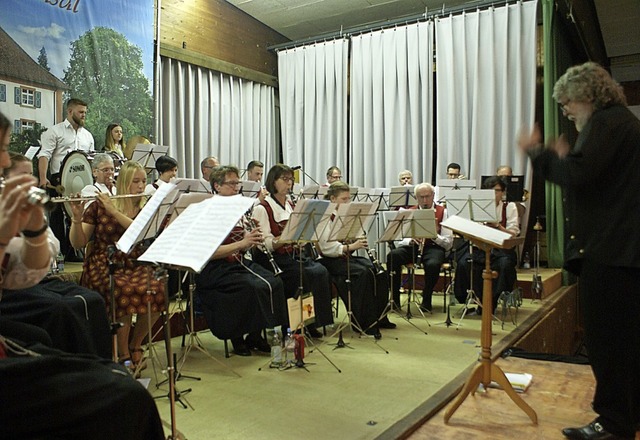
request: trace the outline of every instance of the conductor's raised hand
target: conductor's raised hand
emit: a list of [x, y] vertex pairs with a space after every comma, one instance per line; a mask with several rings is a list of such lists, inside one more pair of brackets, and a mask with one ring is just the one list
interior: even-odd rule
[[523, 153], [528, 153], [528, 151], [538, 147], [542, 142], [542, 133], [538, 124], [535, 124], [532, 130], [527, 127], [523, 127], [520, 131], [517, 136], [517, 142], [518, 146]]

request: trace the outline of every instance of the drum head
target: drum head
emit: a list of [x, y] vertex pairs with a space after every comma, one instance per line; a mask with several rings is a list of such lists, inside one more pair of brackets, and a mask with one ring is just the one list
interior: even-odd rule
[[[85, 186], [93, 184], [93, 177], [90, 163], [85, 152], [81, 151], [73, 151], [66, 156], [62, 164], [60, 177], [63, 190], [62, 195], [69, 197], [76, 193], [80, 193]], [[71, 216], [71, 210], [67, 203], [64, 204], [67, 213]]]

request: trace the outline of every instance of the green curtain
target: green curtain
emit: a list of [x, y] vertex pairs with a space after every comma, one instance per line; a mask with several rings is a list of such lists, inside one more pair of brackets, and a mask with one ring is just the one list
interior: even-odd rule
[[[553, 87], [558, 77], [558, 58], [556, 50], [558, 46], [558, 30], [556, 26], [554, 0], [542, 0], [543, 26], [543, 50], [544, 62], [543, 69], [544, 119], [544, 139], [555, 138], [560, 135], [559, 108], [552, 97]], [[562, 267], [564, 254], [564, 218], [562, 198], [562, 190], [558, 185], [545, 182], [545, 195], [547, 256], [549, 267]]]

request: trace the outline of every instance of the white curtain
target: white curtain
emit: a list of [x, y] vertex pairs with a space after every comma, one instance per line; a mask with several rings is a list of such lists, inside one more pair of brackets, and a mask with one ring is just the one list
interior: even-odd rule
[[535, 117], [536, 41], [536, 2], [532, 1], [444, 18], [436, 20], [437, 148], [438, 153], [436, 178], [445, 178], [447, 163], [454, 162], [461, 164], [463, 174], [476, 181], [483, 175], [493, 175], [500, 164], [511, 165], [515, 175], [528, 174], [526, 157], [517, 150], [516, 137], [518, 130], [525, 125], [531, 127]]
[[243, 169], [251, 159], [263, 161], [267, 169], [276, 162], [277, 153], [276, 136], [276, 119], [273, 87], [227, 75], [166, 57], [161, 57], [160, 97], [160, 130], [158, 144], [170, 146], [169, 155], [177, 159], [179, 166], [179, 176], [191, 178], [201, 178], [200, 161], [206, 156], [217, 156], [223, 165], [231, 164]]
[[414, 174], [414, 183], [430, 180], [433, 160], [432, 153], [433, 131], [432, 123], [433, 92], [432, 67], [433, 45], [433, 22], [429, 21], [363, 34], [352, 38], [351, 71], [351, 129], [350, 170], [352, 184], [367, 187], [387, 187], [399, 185], [397, 174], [407, 168]]
[[347, 106], [347, 67], [348, 41], [339, 39], [278, 52], [279, 90], [282, 130], [283, 162], [290, 166], [303, 166], [302, 182], [307, 184], [314, 183], [303, 175], [306, 174], [321, 184], [325, 182], [325, 176], [327, 168], [336, 165], [346, 174]]

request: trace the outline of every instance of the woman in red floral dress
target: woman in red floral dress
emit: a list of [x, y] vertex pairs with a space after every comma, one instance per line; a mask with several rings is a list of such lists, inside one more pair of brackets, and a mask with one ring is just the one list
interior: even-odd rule
[[[120, 238], [144, 205], [144, 197], [135, 198], [110, 199], [107, 194], [97, 194], [97, 203], [90, 204], [85, 211], [82, 203], [72, 203], [73, 216], [70, 234], [70, 241], [75, 248], [82, 248], [93, 239], [93, 248], [84, 261], [81, 284], [102, 294], [109, 310], [110, 304], [109, 253], [113, 251], [111, 261], [115, 264], [114, 277], [114, 295], [116, 302], [116, 318], [123, 325], [118, 330], [118, 360], [123, 361], [131, 359], [135, 363], [141, 362], [142, 354], [141, 345], [148, 332], [150, 319], [153, 325], [165, 307], [164, 282], [153, 277], [153, 268], [135, 263], [136, 258], [142, 253], [141, 247], [136, 247], [128, 254], [115, 250], [115, 244]], [[136, 162], [128, 161], [122, 166], [116, 184], [118, 195], [133, 194], [143, 194], [146, 182], [146, 173], [143, 167]], [[137, 319], [129, 347], [132, 315], [137, 314]], [[149, 317], [148, 306], [152, 312]]]

